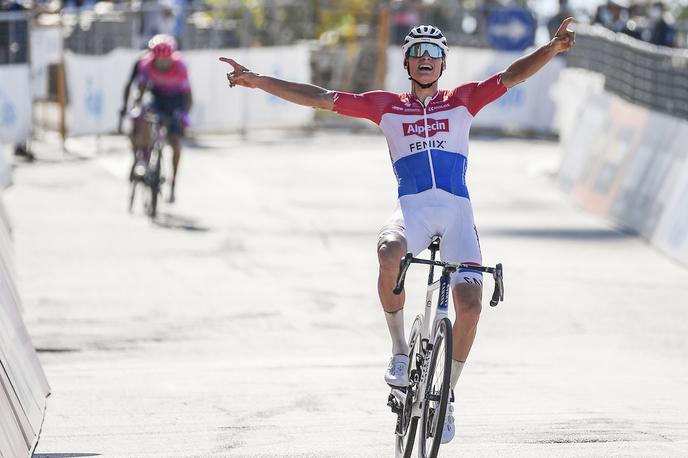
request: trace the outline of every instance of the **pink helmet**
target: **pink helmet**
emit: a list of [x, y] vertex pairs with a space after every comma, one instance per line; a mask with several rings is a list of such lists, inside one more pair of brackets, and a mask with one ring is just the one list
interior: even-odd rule
[[176, 40], [172, 36], [164, 34], [159, 34], [152, 37], [148, 44], [148, 48], [155, 58], [169, 58], [173, 53], [176, 49]]

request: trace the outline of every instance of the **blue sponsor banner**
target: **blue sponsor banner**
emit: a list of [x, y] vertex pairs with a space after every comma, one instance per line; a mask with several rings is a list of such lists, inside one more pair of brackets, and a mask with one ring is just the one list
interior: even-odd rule
[[16, 114], [15, 110], [14, 105], [11, 100], [4, 98], [0, 92], [0, 121], [5, 129], [9, 129], [13, 128], [16, 123]]
[[29, 68], [27, 64], [0, 66], [0, 80], [3, 84], [0, 88], [0, 144], [17, 144], [25, 142], [30, 132], [31, 124], [31, 106]]
[[491, 10], [488, 15], [486, 28], [488, 42], [492, 48], [499, 50], [512, 51], [518, 51], [523, 50], [532, 45], [534, 42], [536, 27], [536, 22], [531, 12], [524, 8], [510, 7], [508, 8], [496, 8]]
[[102, 87], [98, 82], [94, 82], [93, 77], [86, 77], [86, 87], [84, 103], [85, 103], [85, 111], [95, 117], [101, 117], [103, 110], [103, 102]]

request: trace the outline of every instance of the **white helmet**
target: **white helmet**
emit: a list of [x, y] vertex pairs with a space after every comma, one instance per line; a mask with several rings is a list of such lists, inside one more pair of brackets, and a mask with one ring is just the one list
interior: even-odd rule
[[432, 43], [438, 45], [446, 54], [448, 50], [447, 41], [443, 34], [437, 27], [430, 25], [421, 25], [413, 28], [405, 38], [402, 48], [403, 52], [406, 54], [411, 46], [418, 43]]

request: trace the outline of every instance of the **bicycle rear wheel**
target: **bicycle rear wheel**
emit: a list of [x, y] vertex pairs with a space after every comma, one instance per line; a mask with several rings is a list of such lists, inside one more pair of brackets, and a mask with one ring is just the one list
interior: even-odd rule
[[449, 401], [452, 349], [452, 330], [451, 321], [446, 317], [437, 322], [430, 363], [428, 371], [423, 410], [421, 418], [421, 434], [419, 440], [420, 458], [433, 458], [437, 457], [442, 435], [447, 406]]
[[418, 421], [418, 416], [412, 416], [413, 406], [417, 397], [418, 384], [421, 368], [416, 366], [416, 356], [419, 352], [421, 343], [421, 331], [423, 320], [423, 315], [418, 315], [413, 323], [409, 337], [409, 385], [406, 392], [406, 401], [404, 405], [402, 413], [398, 416], [398, 421], [395, 439], [395, 454], [396, 458], [410, 458], [414, 445]]

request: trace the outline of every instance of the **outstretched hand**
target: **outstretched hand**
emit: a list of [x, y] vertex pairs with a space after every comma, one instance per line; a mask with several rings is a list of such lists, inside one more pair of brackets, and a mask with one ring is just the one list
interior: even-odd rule
[[574, 22], [574, 17], [567, 17], [562, 23], [556, 32], [550, 43], [557, 53], [569, 51], [575, 44], [575, 32], [568, 27]]
[[233, 66], [233, 71], [226, 74], [230, 87], [233, 87], [237, 85], [252, 88], [256, 88], [255, 79], [258, 75], [256, 73], [252, 72], [242, 65], [230, 58], [224, 57], [220, 57], [219, 60]]

